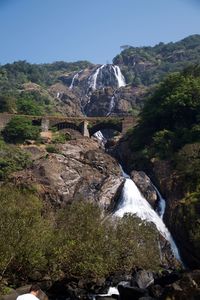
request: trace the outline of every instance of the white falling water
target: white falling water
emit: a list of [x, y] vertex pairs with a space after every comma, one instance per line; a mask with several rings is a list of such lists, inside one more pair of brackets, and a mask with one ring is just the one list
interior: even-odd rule
[[[126, 84], [124, 76], [123, 76], [119, 67], [120, 66], [114, 65], [104, 65], [106, 64], [102, 65], [98, 68], [96, 70], [89, 78], [88, 80], [89, 84], [89, 88], [93, 89], [91, 90], [96, 90], [97, 88], [97, 84], [98, 76], [102, 75], [102, 70], [106, 67], [107, 67], [110, 73], [116, 78], [118, 86], [118, 88], [125, 86]], [[110, 85], [108, 83], [107, 82], [106, 86]], [[111, 86], [113, 84], [111, 83], [110, 83]], [[104, 86], [103, 82], [102, 85], [103, 86]]]
[[156, 191], [159, 198], [158, 209], [158, 211], [157, 209], [159, 215], [161, 218], [162, 220], [165, 212], [166, 206], [166, 202], [165, 200], [160, 193], [156, 187], [152, 184], [153, 187]]
[[73, 76], [72, 81], [70, 85], [69, 89], [72, 90], [74, 86], [74, 82], [76, 78], [77, 79], [79, 75], [80, 72], [77, 73]]
[[113, 66], [112, 66], [114, 73], [118, 83], [118, 88], [125, 86], [126, 86], [126, 84], [124, 76], [123, 76], [119, 67], [120, 66], [115, 65]]
[[181, 261], [178, 249], [169, 231], [165, 225], [163, 221], [146, 200], [141, 194], [134, 182], [131, 180], [127, 174], [123, 173], [123, 174], [127, 175], [124, 177], [126, 178], [124, 186], [122, 193], [121, 202], [120, 200], [119, 206], [115, 214], [117, 216], [122, 218], [125, 213], [129, 213], [134, 214], [141, 219], [145, 221], [154, 223], [156, 227], [162, 236], [170, 243], [171, 247], [172, 250], [176, 258], [180, 261]]
[[98, 296], [103, 297], [105, 297], [115, 295], [119, 295], [119, 292], [117, 288], [115, 287], [109, 287], [108, 292], [107, 294], [98, 294]]
[[112, 112], [115, 105], [115, 96], [113, 95], [110, 102], [109, 106], [109, 110], [106, 116], [109, 116]]
[[89, 88], [92, 88], [92, 90], [96, 90], [97, 84], [97, 80], [100, 70], [101, 70], [106, 66], [104, 65], [100, 66], [100, 67], [96, 69], [95, 73], [90, 76], [89, 79]]
[[107, 141], [105, 137], [104, 136], [101, 131], [96, 131], [98, 132], [94, 133], [94, 135], [99, 141], [102, 146], [104, 146]]
[[60, 95], [60, 94], [61, 93], [57, 92], [56, 98], [59, 99]]

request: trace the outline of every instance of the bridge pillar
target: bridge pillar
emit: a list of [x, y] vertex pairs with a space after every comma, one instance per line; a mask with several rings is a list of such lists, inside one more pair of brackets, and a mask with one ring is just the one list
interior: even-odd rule
[[81, 132], [84, 137], [90, 137], [89, 131], [88, 128], [88, 121], [83, 121], [80, 126], [81, 126]]
[[47, 132], [49, 129], [49, 124], [50, 126], [49, 122], [50, 123], [48, 118], [42, 118], [41, 125], [42, 132]]

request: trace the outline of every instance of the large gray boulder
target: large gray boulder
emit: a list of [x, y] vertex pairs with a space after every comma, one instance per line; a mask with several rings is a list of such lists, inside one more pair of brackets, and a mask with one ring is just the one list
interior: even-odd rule
[[143, 195], [144, 197], [150, 204], [155, 210], [156, 206], [158, 198], [157, 193], [151, 182], [150, 178], [142, 171], [134, 171], [136, 170], [132, 171], [130, 176], [131, 178], [135, 183]]

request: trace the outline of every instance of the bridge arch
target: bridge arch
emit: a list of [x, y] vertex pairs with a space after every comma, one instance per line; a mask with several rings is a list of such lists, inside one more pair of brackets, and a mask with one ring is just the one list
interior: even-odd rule
[[81, 133], [82, 133], [80, 126], [77, 125], [77, 124], [70, 122], [60, 122], [55, 124], [51, 127], [56, 127], [58, 131], [63, 129], [67, 129], [67, 128], [75, 130]]
[[89, 127], [89, 132], [90, 136], [91, 136], [97, 132], [102, 130], [105, 129], [111, 129], [115, 131], [122, 132], [122, 123], [117, 123], [117, 124], [110, 122], [102, 122], [95, 124], [95, 125], [90, 128]]

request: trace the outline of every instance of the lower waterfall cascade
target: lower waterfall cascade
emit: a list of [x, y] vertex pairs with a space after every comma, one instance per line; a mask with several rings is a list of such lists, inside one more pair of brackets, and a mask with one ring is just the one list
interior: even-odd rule
[[162, 208], [160, 217], [158, 214], [151, 206], [148, 202], [142, 195], [136, 185], [122, 169], [122, 174], [125, 179], [124, 187], [123, 188], [120, 201], [118, 206], [113, 216], [123, 217], [124, 213], [129, 213], [134, 214], [142, 220], [145, 221], [154, 223], [156, 227], [162, 236], [170, 243], [172, 251], [177, 260], [178, 260], [182, 263], [178, 249], [171, 234], [164, 223], [162, 219], [164, 212], [165, 205], [164, 204], [164, 200], [159, 193], [158, 195], [161, 200], [161, 204]]

